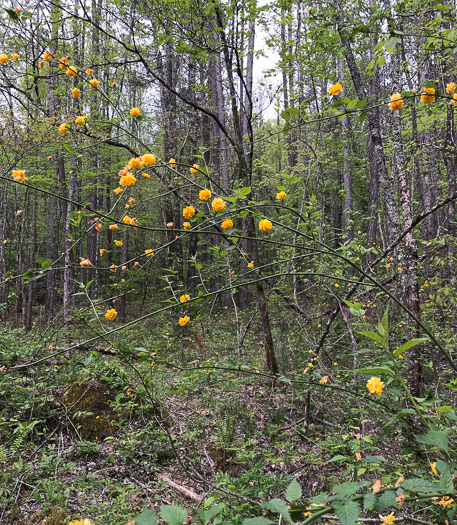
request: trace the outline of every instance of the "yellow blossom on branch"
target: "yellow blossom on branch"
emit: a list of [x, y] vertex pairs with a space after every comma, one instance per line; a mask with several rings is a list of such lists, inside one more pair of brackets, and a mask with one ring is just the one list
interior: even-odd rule
[[60, 125], [59, 130], [62, 134], [64, 134], [68, 133], [68, 130], [65, 123], [64, 123]]
[[115, 309], [111, 309], [106, 312], [105, 317], [107, 320], [111, 321], [115, 319], [117, 315], [117, 311]]
[[375, 395], [381, 395], [384, 387], [385, 386], [383, 382], [381, 382], [380, 378], [376, 377], [371, 377], [371, 379], [367, 382], [366, 386], [370, 392], [371, 393]]
[[228, 230], [232, 228], [233, 228], [233, 221], [230, 219], [226, 219], [226, 220], [222, 222], [221, 226], [224, 231]]
[[226, 206], [226, 204], [224, 200], [220, 198], [214, 198], [212, 202], [212, 209], [216, 212], [221, 212], [225, 210]]
[[86, 68], [86, 74], [89, 76], [93, 76], [93, 70], [89, 68]]
[[89, 259], [86, 259], [82, 257], [80, 257], [80, 265], [83, 267], [88, 267], [93, 266]]
[[330, 86], [328, 90], [330, 95], [337, 95], [338, 93], [343, 91], [343, 89], [340, 83], [338, 82], [335, 84]]
[[391, 101], [389, 104], [389, 108], [392, 110], [400, 110], [403, 106], [404, 102], [400, 93], [393, 93], [391, 97]]
[[114, 244], [115, 242], [116, 246], [121, 247], [123, 246], [123, 241], [119, 240], [114, 240]]
[[118, 195], [119, 194], [123, 192], [123, 189], [119, 187], [115, 189], [114, 192], [114, 193]]
[[132, 117], [136, 117], [140, 116], [141, 113], [139, 108], [132, 108], [131, 107], [130, 114]]
[[185, 222], [184, 221], [183, 226], [185, 230], [190, 230], [191, 228], [191, 224], [189, 222]]
[[181, 317], [179, 320], [179, 323], [182, 327], [186, 325], [190, 322], [190, 320], [189, 316], [186, 315], [185, 317]]
[[7, 64], [9, 62], [9, 58], [6, 54], [2, 54], [1, 56], [0, 54], [0, 63], [3, 64]]
[[129, 160], [128, 165], [132, 168], [137, 169], [142, 167], [143, 163], [139, 158], [133, 158]]
[[153, 166], [156, 162], [156, 157], [152, 154], [146, 153], [148, 154], [143, 155], [143, 162], [145, 166]]
[[183, 214], [184, 218], [188, 219], [192, 218], [195, 214], [195, 208], [192, 206], [187, 206], [187, 207], [183, 209]]
[[176, 166], [176, 162], [174, 158], [170, 158], [169, 163], [171, 167], [175, 167]]
[[77, 70], [75, 66], [69, 66], [66, 72], [67, 76], [71, 77], [75, 77], [77, 73]]
[[190, 296], [187, 294], [185, 294], [180, 297], [180, 302], [182, 303], [186, 302], [190, 300]]
[[190, 168], [190, 172], [194, 174], [198, 173], [199, 171], [199, 165], [197, 164], [193, 164], [193, 166], [194, 167]]
[[262, 219], [259, 223], [259, 229], [262, 231], [267, 232], [271, 230], [272, 228], [272, 222], [267, 219]]
[[148, 249], [143, 252], [148, 256], [153, 256], [154, 254], [152, 249]]
[[16, 182], [24, 183], [28, 180], [27, 179], [25, 176], [25, 172], [22, 170], [16, 170], [12, 172], [12, 176]]
[[427, 88], [423, 93], [421, 96], [421, 102], [424, 104], [429, 104], [434, 102], [435, 100], [435, 89], [433, 88]]
[[285, 191], [282, 191], [276, 194], [276, 196], [277, 200], [281, 201], [285, 199], [286, 195]]
[[130, 187], [134, 185], [135, 185], [137, 179], [131, 174], [128, 173], [120, 179], [120, 185], [124, 187]]
[[47, 51], [45, 51], [43, 57], [44, 60], [48, 62], [52, 60], [52, 55]]
[[99, 83], [99, 81], [95, 79], [91, 79], [89, 82], [93, 90], [94, 89], [98, 89]]
[[85, 125], [85, 118], [86, 120], [87, 116], [79, 116], [75, 119], [75, 123], [78, 125], [82, 125], [81, 126]]
[[74, 98], [79, 98], [81, 94], [80, 90], [79, 89], [75, 87], [75, 88], [71, 89], [73, 90], [71, 91]]
[[211, 197], [211, 191], [208, 189], [204, 189], [199, 192], [199, 196], [200, 200], [205, 201], [210, 199]]
[[446, 87], [446, 92], [450, 94], [454, 92], [456, 88], [456, 84], [454, 83], [448, 83]]

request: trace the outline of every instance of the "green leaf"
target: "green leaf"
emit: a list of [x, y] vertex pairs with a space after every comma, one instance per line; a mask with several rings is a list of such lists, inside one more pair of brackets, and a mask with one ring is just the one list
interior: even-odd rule
[[291, 115], [298, 115], [300, 114], [300, 110], [296, 108], [287, 108], [286, 111]]
[[283, 135], [286, 136], [290, 130], [291, 128], [292, 127], [288, 124], [286, 124], [283, 129]]
[[12, 20], [17, 21], [19, 18], [19, 14], [17, 13], [12, 9], [5, 9], [9, 16]]
[[375, 506], [375, 510], [379, 510], [392, 506], [396, 504], [396, 498], [397, 496], [396, 491], [392, 490], [387, 490], [381, 494]]
[[242, 188], [237, 192], [240, 197], [244, 197], [250, 194], [251, 192], [252, 186], [250, 186]]
[[451, 472], [449, 470], [444, 473], [438, 485], [438, 490], [444, 492], [444, 493], [448, 493], [453, 492], [454, 487], [453, 486], [453, 481]]
[[416, 439], [421, 443], [437, 447], [448, 453], [448, 430], [438, 431], [430, 430], [424, 435], [415, 435]]
[[449, 412], [453, 408], [452, 406], [448, 406], [444, 405], [445, 406], [438, 407], [437, 406], [435, 410], [439, 413], [444, 413]]
[[302, 496], [302, 490], [300, 485], [295, 478], [293, 480], [287, 488], [286, 491], [286, 498], [289, 502], [296, 501]]
[[403, 344], [402, 346], [395, 350], [394, 355], [396, 357], [397, 357], [407, 350], [415, 346], [424, 342], [428, 341], [428, 338], [420, 338], [418, 339], [413, 339]]
[[257, 517], [255, 518], [248, 518], [243, 520], [242, 525], [268, 525], [274, 523], [274, 522], [266, 518], [262, 517]]
[[378, 464], [386, 460], [384, 457], [380, 456], [367, 456], [363, 458], [362, 457], [362, 461], [366, 463], [374, 463]]
[[197, 515], [203, 525], [207, 525], [211, 519], [221, 512], [225, 507], [226, 506], [222, 503], [221, 503], [216, 506], [213, 507], [208, 510], [197, 509], [193, 509], [194, 511]]
[[64, 143], [63, 146], [69, 153], [74, 154], [75, 154], [75, 152], [72, 146], [73, 145], [67, 144], [69, 143]]
[[394, 375], [394, 374], [393, 370], [386, 366], [380, 366], [376, 367], [359, 369], [355, 370], [356, 373], [367, 374], [381, 374]]
[[160, 514], [163, 520], [170, 525], [182, 525], [187, 519], [187, 511], [181, 507], [168, 505], [164, 505], [160, 507]]
[[291, 116], [287, 111], [282, 111], [281, 113], [281, 117], [285, 120], [287, 121], [288, 120], [292, 117]]
[[377, 501], [377, 497], [373, 494], [371, 492], [367, 492], [364, 496], [363, 501], [364, 510], [370, 509], [371, 508], [375, 505]]
[[375, 332], [369, 331], [363, 331], [359, 332], [356, 332], [367, 337], [377, 342], [386, 349], [388, 347], [387, 342], [385, 339]]
[[134, 519], [135, 523], [135, 525], [156, 525], [158, 521], [158, 519], [157, 514], [148, 509], [144, 509], [143, 512]]
[[333, 506], [340, 521], [342, 525], [355, 525], [358, 517], [360, 508], [359, 503], [352, 501], [348, 501], [343, 504], [337, 502], [333, 502]]
[[238, 198], [239, 197], [230, 197], [222, 196], [221, 198], [226, 201], [228, 202], [235, 203], [237, 202]]
[[379, 56], [376, 62], [378, 66], [381, 66], [385, 64], [386, 62], [386, 60], [384, 56]]
[[288, 509], [287, 508], [286, 504], [283, 500], [277, 499], [273, 499], [263, 504], [263, 507], [269, 510], [273, 510], [277, 512], [286, 520], [290, 523], [292, 523], [292, 520]]
[[359, 119], [360, 124], [364, 124], [363, 123], [367, 116], [367, 112], [365, 111], [360, 114]]
[[356, 493], [358, 489], [368, 484], [368, 482], [364, 481], [360, 481], [362, 482], [350, 482], [338, 485], [337, 485], [333, 488], [333, 492], [346, 496], [351, 496]]
[[347, 461], [349, 458], [346, 456], [340, 455], [336, 455], [327, 462], [327, 463], [343, 461]]
[[388, 315], [389, 307], [387, 307], [384, 314], [382, 319], [381, 324], [384, 329], [385, 333], [384, 337], [388, 337], [389, 330], [388, 321]]
[[406, 480], [401, 484], [401, 488], [406, 491], [413, 492], [435, 492], [438, 484], [428, 480], [421, 478], [415, 478]]

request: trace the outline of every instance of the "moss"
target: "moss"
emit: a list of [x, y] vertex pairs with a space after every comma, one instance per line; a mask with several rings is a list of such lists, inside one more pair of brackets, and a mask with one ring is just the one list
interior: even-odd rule
[[116, 417], [109, 403], [114, 400], [118, 390], [109, 386], [107, 383], [95, 378], [88, 379], [85, 377], [80, 380], [73, 383], [68, 386], [63, 393], [61, 399], [68, 413], [82, 438], [94, 438], [101, 439], [108, 435], [112, 434], [112, 422]]

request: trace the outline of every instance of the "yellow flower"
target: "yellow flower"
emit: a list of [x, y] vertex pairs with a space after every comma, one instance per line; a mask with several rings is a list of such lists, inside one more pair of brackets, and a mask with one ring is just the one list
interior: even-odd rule
[[80, 265], [83, 267], [88, 267], [93, 266], [89, 259], [86, 259], [82, 257], [80, 257]]
[[424, 285], [424, 287], [428, 287], [428, 283], [424, 283], [423, 287]]
[[445, 496], [439, 501], [439, 505], [446, 507], [450, 505], [454, 502], [454, 500], [448, 496]]
[[86, 68], [86, 74], [89, 76], [93, 76], [93, 70], [89, 68]]
[[47, 51], [45, 51], [43, 57], [44, 60], [49, 62], [50, 61], [52, 60], [52, 55]]
[[195, 213], [195, 209], [193, 206], [189, 206], [183, 209], [183, 214], [184, 218], [189, 219], [193, 217]]
[[153, 166], [156, 162], [156, 157], [152, 154], [146, 153], [148, 154], [143, 155], [143, 161], [145, 166]]
[[68, 61], [66, 57], [62, 57], [60, 60], [60, 66], [58, 67], [64, 71], [68, 69], [68, 65], [67, 67]]
[[146, 178], [150, 179], [150, 174], [146, 173], [142, 173], [142, 175], [145, 179]]
[[371, 379], [367, 382], [366, 386], [370, 392], [371, 393], [375, 395], [381, 395], [384, 387], [385, 386], [383, 382], [381, 382], [380, 378], [376, 377], [371, 377]]
[[136, 117], [140, 116], [141, 113], [139, 108], [131, 108], [130, 110], [130, 114], [132, 117]]
[[141, 168], [141, 167], [143, 164], [142, 160], [139, 158], [133, 158], [129, 160], [128, 165], [132, 168], [136, 169]]
[[267, 232], [271, 230], [272, 228], [272, 222], [267, 219], [262, 219], [259, 223], [259, 229], [262, 231]]
[[205, 201], [210, 199], [211, 197], [211, 191], [208, 189], [204, 189], [199, 192], [199, 196], [200, 200]]
[[114, 320], [117, 315], [117, 311], [115, 309], [111, 309], [107, 311], [105, 315], [105, 318], [110, 321]]
[[113, 224], [109, 226], [109, 228], [111, 231], [115, 231], [117, 230], [119, 226], [117, 224]]
[[393, 93], [391, 97], [391, 101], [389, 104], [390, 109], [393, 110], [400, 110], [402, 107], [404, 103], [401, 94], [397, 93]]
[[28, 180], [27, 179], [25, 176], [25, 172], [22, 170], [17, 170], [12, 172], [12, 175], [15, 181], [22, 183], [24, 183]]
[[86, 120], [87, 116], [79, 116], [75, 119], [75, 123], [82, 126], [85, 125], [85, 118]]
[[191, 228], [191, 224], [189, 222], [185, 222], [184, 221], [183, 226], [185, 230], [190, 230]]
[[123, 242], [120, 240], [114, 240], [114, 244], [115, 242], [116, 246], [121, 247], [123, 246]]
[[107, 250], [105, 249], [100, 249], [100, 256], [103, 256], [106, 252], [107, 254]]
[[454, 83], [448, 83], [446, 87], [446, 92], [449, 93], [454, 93], [454, 92], [456, 88], [456, 84]]
[[252, 261], [246, 266], [250, 269], [253, 269], [254, 267], [254, 261]]
[[193, 166], [194, 167], [190, 168], [190, 172], [194, 174], [198, 173], [199, 171], [199, 165], [197, 164], [193, 164]]
[[182, 317], [179, 319], [179, 323], [182, 327], [188, 324], [190, 320], [190, 318], [186, 315], [185, 317]]
[[176, 162], [174, 158], [170, 158], [169, 163], [171, 167], [175, 167], [176, 166]]
[[112, 264], [110, 268], [111, 273], [112, 272], [116, 272], [117, 267], [116, 266], [115, 264]]
[[71, 522], [69, 525], [93, 525], [93, 523], [87, 518], [80, 520]]
[[66, 128], [66, 124], [64, 123], [60, 125], [59, 130], [62, 134], [64, 134], [68, 133], [68, 129]]
[[324, 376], [320, 381], [321, 384], [324, 384], [328, 382], [329, 376]]
[[336, 282], [334, 286], [337, 288], [339, 287], [339, 284], [337, 283]]
[[335, 84], [330, 86], [328, 90], [330, 95], [337, 95], [338, 93], [343, 91], [343, 89], [340, 83], [338, 82]]
[[73, 88], [72, 91], [71, 91], [74, 98], [79, 98], [81, 94], [80, 90], [77, 88]]
[[152, 249], [148, 249], [143, 252], [148, 256], [153, 256], [154, 254]]
[[124, 187], [130, 187], [134, 185], [135, 185], [136, 179], [133, 175], [128, 173], [120, 179], [120, 185]]
[[232, 228], [233, 228], [233, 221], [230, 219], [226, 219], [226, 220], [222, 222], [221, 226], [224, 231], [228, 230]]
[[135, 204], [135, 198], [131, 197], [129, 199], [129, 204]]
[[429, 464], [431, 465], [430, 466], [435, 476], [438, 476], [438, 473], [436, 469], [436, 464], [438, 463], [434, 462]]
[[435, 101], [435, 89], [433, 88], [427, 88], [424, 93], [424, 94], [421, 95], [421, 102], [424, 104], [429, 104]]
[[17, 53], [13, 53], [12, 56], [15, 61], [18, 61], [19, 59], [19, 55]]
[[127, 214], [125, 217], [124, 215], [123, 221], [124, 223], [129, 224], [130, 224], [131, 220], [131, 219]]
[[186, 302], [190, 300], [190, 296], [187, 294], [185, 294], [180, 297], [180, 302], [182, 303]]
[[389, 264], [387, 264], [386, 267], [388, 269], [390, 269], [391, 265]]
[[3, 64], [7, 64], [9, 62], [9, 58], [6, 54], [2, 54], [1, 56], [0, 54], [0, 63]]
[[71, 77], [75, 77], [77, 73], [77, 70], [75, 66], [69, 66], [66, 72], [67, 76]]
[[451, 101], [455, 107], [456, 104], [457, 106], [457, 93], [454, 93], [453, 95], [453, 99]]
[[226, 204], [224, 200], [220, 198], [214, 198], [212, 202], [212, 209], [217, 212], [221, 212], [225, 210]]
[[379, 517], [383, 520], [382, 525], [393, 525], [394, 521], [394, 514], [393, 512], [386, 516], [385, 517], [380, 515]]
[[285, 191], [282, 191], [276, 194], [276, 196], [277, 200], [282, 201], [286, 196], [286, 195]]
[[92, 88], [94, 89], [98, 89], [99, 83], [99, 81], [95, 79], [91, 79], [89, 82]]

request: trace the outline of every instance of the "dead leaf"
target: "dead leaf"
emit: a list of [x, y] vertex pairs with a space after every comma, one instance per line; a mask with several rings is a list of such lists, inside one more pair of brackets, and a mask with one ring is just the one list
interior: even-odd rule
[[377, 479], [374, 481], [373, 490], [373, 494], [377, 494], [380, 491], [382, 484], [381, 480]]

